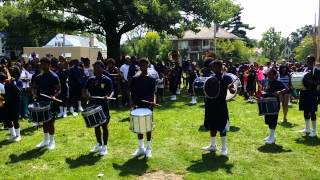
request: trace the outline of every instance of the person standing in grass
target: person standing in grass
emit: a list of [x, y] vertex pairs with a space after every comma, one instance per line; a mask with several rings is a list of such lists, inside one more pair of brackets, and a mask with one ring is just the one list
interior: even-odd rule
[[9, 72], [11, 76], [11, 79], [7, 79], [9, 80], [5, 83], [5, 102], [4, 106], [5, 118], [5, 122], [8, 128], [10, 133], [10, 137], [9, 140], [19, 141], [21, 140], [19, 119], [21, 103], [21, 99], [23, 84], [20, 78], [21, 71], [19, 67], [17, 66], [13, 66], [9, 68]]
[[[312, 137], [316, 137], [317, 135], [316, 110], [317, 111], [318, 106], [317, 89], [316, 91], [317, 85], [317, 83], [313, 75], [313, 69], [315, 61], [315, 57], [313, 56], [308, 56], [307, 59], [307, 66], [306, 70], [308, 73], [304, 76], [303, 80], [304, 90], [303, 88], [300, 92], [299, 106], [299, 110], [304, 112], [305, 124], [305, 128], [300, 132], [306, 133], [310, 133], [309, 136]], [[312, 130], [310, 130], [310, 118], [312, 122]]]
[[[288, 90], [284, 84], [281, 81], [277, 80], [277, 70], [271, 68], [267, 74], [268, 78], [268, 85], [264, 93], [263, 94], [264, 98], [271, 97], [276, 97], [278, 106], [279, 107], [278, 112], [279, 114], [280, 106], [280, 101], [279, 96], [284, 94], [288, 92]], [[265, 122], [269, 127], [270, 134], [269, 135], [266, 139], [265, 137], [266, 143], [267, 144], [271, 144], [275, 143], [276, 139], [275, 136], [276, 125], [277, 127], [278, 114], [274, 114], [276, 115], [265, 115]]]
[[232, 78], [226, 75], [222, 72], [223, 68], [223, 63], [219, 60], [215, 60], [210, 64], [213, 69], [215, 76], [220, 82], [220, 92], [218, 97], [214, 99], [205, 98], [205, 116], [204, 125], [206, 129], [210, 130], [211, 139], [211, 143], [208, 147], [203, 147], [202, 150], [213, 152], [216, 151], [216, 135], [219, 130], [221, 138], [222, 143], [221, 154], [226, 157], [228, 153], [227, 144], [227, 137], [226, 139], [227, 131], [227, 123], [229, 116], [226, 98], [228, 88], [233, 95], [236, 91], [234, 87]]
[[56, 97], [60, 94], [61, 88], [59, 78], [55, 73], [50, 70], [50, 66], [51, 62], [48, 58], [44, 57], [45, 58], [41, 58], [40, 63], [41, 73], [35, 77], [34, 81], [32, 85], [32, 91], [34, 98], [38, 101], [40, 101], [51, 102], [51, 110], [53, 114], [53, 116], [51, 120], [47, 122], [43, 123], [43, 127], [44, 137], [43, 141], [36, 146], [38, 148], [42, 148], [48, 145], [48, 149], [51, 150], [55, 149], [55, 138], [54, 140], [55, 130], [54, 122], [55, 120], [57, 107], [56, 103], [51, 101], [53, 100], [43, 97], [39, 94], [44, 94], [51, 97]]
[[[109, 133], [108, 129], [108, 125], [110, 118], [109, 110], [108, 99], [109, 98], [113, 96], [113, 85], [112, 80], [103, 74], [104, 72], [104, 67], [105, 69], [103, 62], [99, 61], [97, 61], [94, 65], [94, 76], [89, 79], [86, 84], [87, 94], [89, 94], [89, 98], [91, 96], [97, 96], [104, 97], [104, 99], [90, 99], [90, 103], [89, 104], [93, 105], [97, 105], [101, 106], [106, 116], [106, 122], [102, 124], [101, 124], [97, 127], [95, 127], [95, 134], [97, 142], [97, 145], [90, 151], [93, 152], [100, 152], [100, 156], [101, 154], [103, 156], [108, 154], [108, 151], [107, 146]], [[101, 127], [102, 129], [102, 134], [101, 131]]]
[[[142, 58], [139, 62], [140, 69], [141, 73], [133, 78], [131, 83], [130, 86], [130, 101], [132, 107], [141, 108], [147, 108], [151, 110], [153, 110], [153, 108], [156, 104], [156, 97], [155, 93], [156, 87], [156, 80], [148, 74], [148, 68], [149, 62], [146, 58]], [[152, 135], [151, 131], [146, 133], [147, 139], [147, 146], [146, 150], [144, 147], [144, 143], [143, 134], [138, 134], [139, 146], [137, 150], [132, 154], [135, 158], [139, 156], [144, 155], [148, 158], [152, 157], [151, 148], [151, 135]], [[145, 100], [149, 102], [151, 103], [146, 103], [141, 100]]]

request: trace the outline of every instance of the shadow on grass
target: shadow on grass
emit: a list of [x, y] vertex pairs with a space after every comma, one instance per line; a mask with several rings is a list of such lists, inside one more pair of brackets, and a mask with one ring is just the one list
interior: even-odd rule
[[258, 152], [259, 151], [263, 153], [281, 153], [292, 152], [292, 150], [288, 149], [289, 150], [284, 149], [283, 146], [275, 144], [269, 144], [271, 145], [266, 144], [258, 148]]
[[205, 126], [204, 125], [200, 125], [198, 131], [201, 132], [209, 132], [209, 130], [205, 128]]
[[194, 172], [199, 173], [203, 172], [212, 171], [212, 172], [217, 171], [220, 169], [224, 169], [228, 174], [232, 174], [232, 169], [234, 165], [233, 164], [229, 164], [227, 163], [228, 159], [228, 157], [222, 156], [218, 156], [214, 153], [209, 153], [205, 154], [202, 154], [202, 160], [192, 161], [193, 164], [189, 167], [186, 170], [190, 172]]
[[298, 125], [290, 122], [281, 122], [280, 125], [285, 128], [292, 128]]
[[2, 147], [10, 144], [14, 142], [15, 141], [11, 141], [4, 139], [6, 140], [0, 141], [0, 148], [2, 148]]
[[295, 143], [302, 144], [309, 146], [319, 146], [320, 144], [320, 139], [317, 137], [301, 136], [303, 137], [297, 138], [295, 141], [297, 142]]
[[230, 126], [230, 132], [236, 132], [240, 131], [240, 127], [232, 126]]
[[122, 119], [118, 121], [120, 122], [129, 122], [130, 121], [130, 117], [127, 117], [125, 118]]
[[32, 126], [25, 129], [22, 129], [20, 133], [21, 133], [21, 135], [25, 136], [29, 135], [33, 135], [35, 133], [33, 132], [37, 130], [42, 127], [38, 126], [40, 127], [34, 126]]
[[46, 152], [46, 148], [36, 148], [31, 150], [30, 150], [19, 155], [13, 154], [12, 154], [9, 156], [10, 160], [11, 161], [6, 163], [16, 163], [27, 160], [31, 160], [39, 157], [45, 153]]
[[65, 160], [66, 163], [70, 165], [68, 166], [72, 169], [77, 168], [83, 166], [92, 166], [102, 158], [103, 157], [95, 153], [90, 153], [88, 154], [82, 155], [75, 159], [67, 158]]
[[133, 159], [129, 159], [128, 161], [121, 165], [114, 163], [113, 164], [113, 168], [121, 171], [119, 174], [121, 176], [138, 175], [142, 175], [146, 172], [149, 167], [147, 163], [147, 159], [145, 158], [131, 158]]

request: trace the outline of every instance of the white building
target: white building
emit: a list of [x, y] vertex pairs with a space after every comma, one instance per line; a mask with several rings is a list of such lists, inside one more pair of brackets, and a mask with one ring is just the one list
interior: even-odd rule
[[90, 37], [79, 36], [73, 35], [68, 35], [58, 34], [53, 38], [44, 46], [42, 46], [47, 48], [56, 47], [92, 47], [101, 49], [101, 52], [104, 58], [105, 57], [107, 56], [107, 46], [103, 43], [98, 40], [94, 35]]

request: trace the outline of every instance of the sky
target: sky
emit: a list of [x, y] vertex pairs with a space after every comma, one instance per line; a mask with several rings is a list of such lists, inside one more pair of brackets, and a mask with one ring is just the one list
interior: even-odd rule
[[245, 9], [242, 12], [242, 21], [256, 28], [248, 32], [248, 37], [256, 39], [261, 39], [263, 32], [267, 31], [271, 27], [275, 27], [276, 31], [281, 31], [283, 37], [287, 37], [290, 33], [303, 26], [309, 24], [315, 25], [315, 13], [319, 11], [319, 0], [234, 0], [238, 3]]

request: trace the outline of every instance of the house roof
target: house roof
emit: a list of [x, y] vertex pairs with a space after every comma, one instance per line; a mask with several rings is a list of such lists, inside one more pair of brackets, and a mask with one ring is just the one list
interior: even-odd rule
[[[90, 47], [90, 38], [88, 37], [72, 35], [65, 35], [65, 46], [70, 47]], [[55, 47], [59, 46], [58, 44], [63, 42], [63, 34], [58, 34], [48, 42], [44, 47]], [[107, 50], [107, 46], [103, 43], [99, 41], [98, 40], [95, 36], [94, 39], [94, 43], [93, 47], [97, 47], [102, 49], [103, 51], [106, 50]]]
[[[186, 40], [203, 39], [214, 39], [214, 28], [212, 27], [210, 28], [204, 27], [199, 29], [201, 30], [197, 33], [194, 32], [190, 30], [185, 32], [183, 37], [180, 39]], [[218, 38], [229, 39], [239, 39], [239, 37], [231, 33], [230, 33], [224, 29], [220, 28], [219, 28], [216, 34], [217, 39]]]

